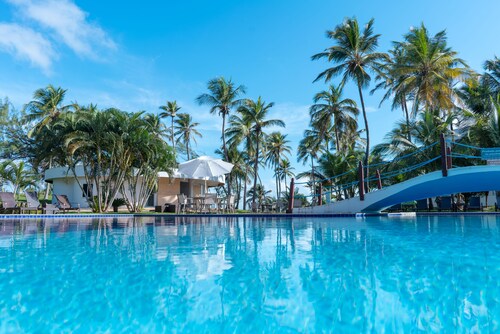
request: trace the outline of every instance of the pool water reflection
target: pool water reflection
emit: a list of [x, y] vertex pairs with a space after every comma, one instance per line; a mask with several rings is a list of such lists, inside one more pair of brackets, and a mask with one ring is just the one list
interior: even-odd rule
[[141, 217], [96, 219], [76, 218], [0, 220], [0, 332], [184, 332], [250, 333], [273, 332], [358, 332], [463, 331], [496, 332], [500, 330], [500, 219], [495, 216], [441, 216], [398, 219], [374, 217], [364, 219], [344, 218], [299, 218]]

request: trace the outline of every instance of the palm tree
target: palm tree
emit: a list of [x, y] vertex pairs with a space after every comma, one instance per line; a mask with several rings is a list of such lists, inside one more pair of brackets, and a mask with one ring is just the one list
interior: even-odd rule
[[275, 174], [277, 199], [280, 199], [281, 187], [278, 171], [285, 154], [291, 154], [291, 148], [288, 144], [290, 141], [286, 139], [287, 135], [284, 135], [279, 132], [273, 132], [268, 136], [266, 143], [266, 164], [274, 168]]
[[249, 190], [248, 193], [249, 200], [247, 201], [251, 202], [252, 208], [253, 206], [255, 210], [257, 209], [256, 204], [257, 202], [259, 206], [260, 206], [272, 200], [270, 196], [271, 190], [266, 190], [263, 185], [259, 184], [254, 187], [254, 188]]
[[243, 201], [243, 210], [246, 210], [247, 183], [252, 172], [251, 163], [253, 160], [255, 153], [255, 147], [253, 146], [254, 140], [251, 130], [252, 124], [250, 118], [245, 118], [240, 114], [230, 115], [229, 122], [229, 128], [226, 129], [226, 135], [228, 138], [228, 142], [229, 150], [236, 150], [240, 144], [243, 144], [244, 160], [248, 163], [243, 169], [245, 174], [244, 178]]
[[255, 210], [256, 200], [256, 191], [258, 174], [259, 154], [263, 140], [266, 135], [264, 129], [273, 126], [285, 127], [285, 123], [283, 121], [276, 119], [266, 119], [270, 110], [274, 105], [274, 103], [265, 103], [260, 96], [257, 101], [247, 100], [245, 104], [241, 106], [238, 110], [244, 120], [248, 121], [251, 125], [250, 130], [250, 134], [254, 141], [255, 148], [254, 167], [254, 182], [253, 186], [252, 209]]
[[338, 75], [342, 75], [342, 84], [349, 80], [353, 80], [357, 85], [364, 119], [366, 135], [366, 149], [364, 161], [365, 166], [368, 166], [370, 147], [370, 136], [367, 116], [362, 91], [362, 89], [368, 86], [371, 80], [369, 72], [374, 71], [376, 72], [382, 61], [388, 60], [388, 55], [384, 53], [375, 52], [380, 35], [373, 34], [373, 25], [374, 21], [372, 18], [366, 25], [361, 33], [357, 18], [347, 18], [343, 23], [338, 25], [331, 31], [327, 31], [327, 37], [333, 39], [336, 44], [322, 52], [312, 56], [312, 60], [325, 58], [329, 61], [334, 62], [335, 66], [327, 69], [319, 74], [315, 80], [324, 79], [326, 83]]
[[225, 127], [226, 119], [233, 108], [237, 108], [245, 101], [237, 98], [246, 92], [246, 88], [242, 85], [236, 86], [233, 82], [222, 77], [218, 77], [209, 81], [207, 87], [210, 92], [209, 94], [205, 93], [197, 97], [197, 102], [201, 105], [208, 105], [210, 108], [210, 112], [214, 114], [217, 113], [222, 117], [222, 139], [223, 143], [222, 147], [226, 161], [228, 158], [225, 135]]
[[194, 122], [190, 114], [184, 113], [180, 113], [175, 121], [175, 136], [177, 136], [177, 141], [183, 143], [186, 148], [187, 160], [190, 160], [190, 144], [192, 140], [196, 144], [196, 137], [202, 137], [201, 133], [195, 128], [200, 124], [198, 122]]
[[18, 196], [18, 193], [21, 188], [25, 188], [29, 186], [36, 186], [36, 181], [35, 174], [32, 170], [31, 171], [23, 160], [18, 163], [12, 162], [8, 163], [4, 176], [6, 181], [10, 182], [15, 196]]
[[438, 32], [435, 36], [431, 36], [423, 23], [420, 27], [411, 29], [404, 37], [404, 42], [394, 42], [395, 49], [400, 49], [400, 55], [393, 69], [397, 76], [397, 80], [393, 90], [407, 94], [411, 94], [413, 98], [413, 115], [415, 116], [419, 108], [423, 106], [424, 110], [435, 109], [450, 113], [454, 106], [454, 101], [456, 97], [453, 87], [457, 80], [463, 81], [470, 76], [471, 72], [465, 62], [457, 57], [457, 53], [447, 46], [447, 39], [445, 31]]
[[[391, 109], [394, 110], [401, 107], [406, 120], [406, 128], [409, 129], [410, 121], [410, 114], [408, 110], [408, 101], [411, 97], [411, 92], [405, 91], [405, 87], [399, 84], [405, 78], [397, 70], [400, 65], [404, 60], [404, 48], [395, 43], [393, 49], [389, 51], [390, 57], [382, 65], [379, 69], [376, 80], [380, 81], [371, 92], [372, 94], [379, 89], [385, 89], [386, 92], [380, 102], [379, 107], [392, 96], [392, 102]], [[412, 141], [410, 132], [407, 129], [407, 138], [410, 142]]]
[[490, 89], [494, 96], [500, 94], [500, 60], [497, 56], [493, 60], [489, 60], [485, 62], [484, 66], [485, 72], [482, 78], [483, 83]]
[[[416, 151], [421, 148], [434, 144], [440, 140], [441, 134], [450, 134], [450, 125], [457, 117], [453, 114], [446, 115], [444, 120], [438, 111], [431, 110], [421, 112], [416, 119], [411, 121], [410, 130], [412, 135], [413, 141], [409, 142], [406, 137], [405, 121], [397, 123], [394, 129], [386, 135], [384, 142], [374, 147], [373, 151], [374, 155], [380, 155], [391, 159], [400, 157]], [[433, 147], [423, 151], [422, 152], [407, 159], [399, 160], [395, 163], [388, 164], [388, 170], [397, 170], [406, 167], [415, 165], [432, 159], [440, 155], [440, 149], [439, 145], [434, 145]], [[419, 173], [433, 171], [439, 168], [439, 161], [435, 161], [404, 176], [405, 179], [410, 178]]]
[[471, 140], [473, 145], [477, 145], [481, 147], [500, 147], [500, 95], [497, 95], [496, 99], [491, 98], [492, 112], [487, 114], [470, 113], [468, 116], [472, 121], [469, 129], [467, 138]]
[[341, 137], [343, 133], [350, 131], [357, 131], [357, 125], [356, 118], [359, 113], [356, 103], [351, 99], [342, 99], [342, 95], [343, 85], [335, 86], [331, 84], [327, 90], [317, 93], [314, 97], [314, 102], [315, 104], [310, 107], [310, 112], [312, 123], [319, 125], [320, 135], [321, 139], [325, 137], [325, 132], [328, 132], [330, 129], [329, 125], [332, 124], [335, 137], [335, 146], [337, 151], [341, 151]]
[[62, 105], [66, 92], [66, 90], [59, 87], [57, 88], [49, 84], [46, 88], [39, 89], [34, 92], [33, 99], [27, 106], [27, 111], [30, 113], [25, 117], [28, 122], [35, 121], [37, 122], [29, 133], [30, 137], [34, 132], [39, 132], [42, 128], [47, 126], [56, 119], [63, 113], [69, 110], [70, 106], [69, 105], [63, 106]]
[[171, 136], [171, 140], [172, 146], [175, 152], [174, 131], [174, 119], [177, 113], [181, 108], [182, 107], [178, 106], [176, 101], [172, 101], [167, 101], [167, 104], [159, 107], [159, 108], [164, 111], [159, 114], [160, 118], [171, 117], [171, 130], [170, 128]]
[[310, 179], [312, 186], [313, 194], [315, 187], [315, 179], [314, 160], [318, 158], [320, 153], [324, 151], [324, 146], [319, 138], [318, 131], [313, 129], [314, 130], [305, 130], [304, 134], [304, 138], [299, 142], [297, 153], [297, 161], [300, 162], [302, 161], [304, 165], [310, 160], [311, 164]]
[[293, 174], [294, 167], [292, 167], [290, 161], [287, 159], [282, 159], [276, 173], [278, 176], [279, 182], [284, 181], [285, 185], [285, 191], [287, 191], [288, 182], [287, 181], [287, 177], [293, 178], [294, 176], [294, 172]]
[[349, 151], [336, 152], [334, 153], [328, 152], [322, 155], [318, 162], [320, 173], [326, 178], [330, 178], [324, 185], [331, 187], [331, 192], [334, 192], [337, 200], [353, 197], [357, 186], [353, 186], [349, 187], [345, 185], [349, 183], [357, 177], [357, 172], [356, 168], [359, 161], [363, 154], [363, 151], [359, 150], [347, 150]]
[[[222, 77], [218, 77], [209, 81], [207, 87], [210, 93], [204, 93], [197, 97], [196, 101], [201, 105], [208, 105], [212, 114], [218, 113], [222, 118], [222, 146], [225, 160], [228, 161], [229, 157], [226, 145], [225, 130], [226, 117], [230, 114], [231, 110], [240, 106], [245, 101], [242, 99], [238, 99], [238, 97], [246, 92], [246, 88], [242, 85], [236, 86], [233, 82]], [[231, 173], [228, 176], [228, 195], [231, 195]]]

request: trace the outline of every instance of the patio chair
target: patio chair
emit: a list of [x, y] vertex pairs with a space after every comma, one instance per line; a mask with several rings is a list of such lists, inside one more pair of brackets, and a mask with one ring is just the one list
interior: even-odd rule
[[480, 197], [478, 196], [474, 196], [469, 199], [469, 202], [467, 206], [467, 210], [478, 210], [483, 211], [483, 208], [480, 201]]
[[26, 198], [26, 206], [22, 207], [21, 208], [21, 213], [35, 211], [35, 213], [37, 213], [40, 206], [41, 206], [38, 197], [37, 193], [33, 191], [24, 191]]
[[12, 192], [0, 192], [0, 201], [2, 205], [0, 209], [0, 213], [16, 213], [16, 212], [20, 213], [21, 211], [20, 206], [18, 202], [16, 202], [14, 195]]
[[176, 212], [177, 214], [182, 213], [186, 213], [187, 211], [187, 209], [194, 209], [194, 205], [186, 195], [182, 194], [177, 194], [177, 200], [178, 204], [176, 207]]
[[200, 213], [205, 213], [218, 212], [217, 194], [212, 194], [206, 193], [204, 199], [202, 204], [201, 202]]
[[276, 201], [276, 212], [284, 212], [286, 210], [287, 206], [287, 204], [282, 200], [280, 199]]
[[58, 206], [63, 212], [64, 213], [71, 210], [75, 210], [79, 212], [80, 212], [80, 205], [78, 204], [74, 204], [76, 205], [71, 204], [67, 196], [65, 195], [55, 195], [58, 202]]
[[229, 195], [226, 200], [225, 207], [226, 212], [229, 213], [235, 213], [235, 195]]
[[421, 200], [417, 200], [416, 207], [416, 211], [429, 211], [428, 200], [429, 199], [419, 199]]

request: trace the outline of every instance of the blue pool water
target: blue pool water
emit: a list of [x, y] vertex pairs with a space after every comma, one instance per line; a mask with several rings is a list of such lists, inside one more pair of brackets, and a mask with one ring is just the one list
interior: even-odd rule
[[187, 218], [166, 218], [50, 219], [0, 220], [0, 332], [60, 333], [133, 332], [221, 333], [324, 332], [351, 333], [374, 332], [500, 332], [500, 218], [492, 216], [394, 218], [371, 217], [366, 219], [344, 218]]

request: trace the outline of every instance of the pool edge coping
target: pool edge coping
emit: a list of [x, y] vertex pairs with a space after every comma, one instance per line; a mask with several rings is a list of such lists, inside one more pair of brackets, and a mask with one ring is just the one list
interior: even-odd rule
[[[403, 215], [384, 213], [343, 213], [321, 214], [301, 214], [297, 213], [287, 214], [282, 213], [278, 214], [267, 213], [223, 214], [182, 214], [160, 213], [146, 213], [100, 214], [99, 213], [77, 214], [68, 213], [68, 214], [1, 214], [0, 220], [5, 219], [41, 218], [120, 218], [143, 217], [170, 217], [174, 218], [181, 217], [189, 218], [210, 217], [216, 218], [227, 217], [236, 218], [234, 217], [249, 218], [275, 218], [296, 217], [311, 218], [318, 217], [332, 218], [355, 217], [359, 218], [368, 217], [379, 217], [383, 216], [398, 217], [408, 217], [408, 215]], [[465, 216], [500, 215], [500, 212], [417, 212], [409, 217], [419, 216]]]

